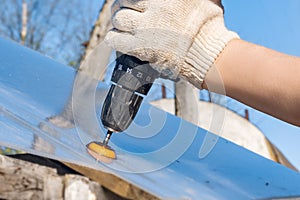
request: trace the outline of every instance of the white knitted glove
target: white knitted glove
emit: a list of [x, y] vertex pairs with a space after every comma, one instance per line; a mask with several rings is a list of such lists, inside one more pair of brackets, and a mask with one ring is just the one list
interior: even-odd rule
[[114, 29], [109, 31], [105, 39], [108, 44], [113, 48], [123, 53], [134, 56], [145, 61], [149, 61], [152, 67], [173, 80], [179, 75], [200, 89], [205, 76], [217, 57], [224, 48], [228, 42], [234, 38], [238, 38], [237, 34], [227, 30], [224, 24], [222, 9], [208, 0], [116, 0], [112, 8], [112, 22]]

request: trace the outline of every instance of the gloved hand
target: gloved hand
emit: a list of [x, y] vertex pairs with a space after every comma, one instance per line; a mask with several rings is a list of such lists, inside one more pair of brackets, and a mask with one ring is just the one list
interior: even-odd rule
[[182, 77], [200, 89], [206, 74], [220, 53], [229, 41], [239, 36], [235, 33], [227, 30], [224, 24], [222, 9], [208, 0], [116, 0], [112, 8], [112, 22], [114, 29], [108, 32], [105, 40], [112, 48], [125, 54], [131, 55], [145, 61], [149, 61], [152, 67], [173, 80], [178, 76]]

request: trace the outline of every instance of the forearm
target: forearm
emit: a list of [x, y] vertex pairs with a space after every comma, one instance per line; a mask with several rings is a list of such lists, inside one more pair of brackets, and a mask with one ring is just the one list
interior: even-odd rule
[[[226, 91], [226, 95], [244, 103], [258, 110], [298, 126], [300, 126], [300, 59], [295, 57], [290, 56], [253, 44], [240, 40], [232, 40], [227, 46], [217, 59], [214, 64], [222, 79]], [[215, 74], [215, 70], [211, 70], [207, 75], [205, 79], [204, 86], [207, 90], [208, 85], [218, 85], [221, 83], [216, 83]], [[208, 87], [212, 90], [217, 90], [216, 87]]]

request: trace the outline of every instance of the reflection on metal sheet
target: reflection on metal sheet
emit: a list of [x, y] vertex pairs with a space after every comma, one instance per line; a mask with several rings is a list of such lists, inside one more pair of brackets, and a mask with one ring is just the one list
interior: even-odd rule
[[[200, 159], [198, 154], [205, 135], [206, 131], [148, 105], [144, 104], [140, 110], [133, 126], [124, 133], [113, 136], [111, 142], [117, 153], [118, 159], [111, 164], [97, 163], [86, 151], [85, 144], [91, 140], [98, 140], [104, 137], [104, 130], [98, 120], [101, 103], [106, 93], [107, 86], [78, 73], [76, 78], [82, 77], [81, 81], [92, 82], [94, 94], [94, 104], [90, 108], [94, 109], [92, 118], [88, 113], [92, 110], [85, 109], [88, 102], [84, 101], [84, 95], [80, 97], [82, 101], [74, 101], [71, 96], [76, 73], [70, 68], [61, 65], [30, 50], [0, 38], [0, 145], [15, 148], [39, 155], [70, 162], [101, 170], [108, 171], [149, 192], [161, 198], [170, 199], [262, 199], [277, 197], [300, 196], [300, 175], [297, 173], [235, 145], [223, 139], [219, 139], [212, 151], [205, 158]], [[77, 103], [80, 108], [78, 113], [73, 113], [73, 106]], [[74, 127], [74, 116], [79, 121]], [[84, 90], [82, 94], [88, 91]]]

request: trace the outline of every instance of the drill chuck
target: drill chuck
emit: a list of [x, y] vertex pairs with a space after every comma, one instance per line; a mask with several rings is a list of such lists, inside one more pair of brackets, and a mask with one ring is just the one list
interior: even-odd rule
[[150, 66], [148, 62], [142, 61], [132, 56], [127, 55], [123, 54], [117, 58], [115, 67], [112, 76], [111, 80], [113, 84], [110, 88], [103, 105], [101, 115], [101, 120], [105, 128], [113, 132], [121, 132], [127, 129], [135, 117], [143, 100], [143, 96], [147, 95], [155, 79], [159, 77], [159, 73]]

